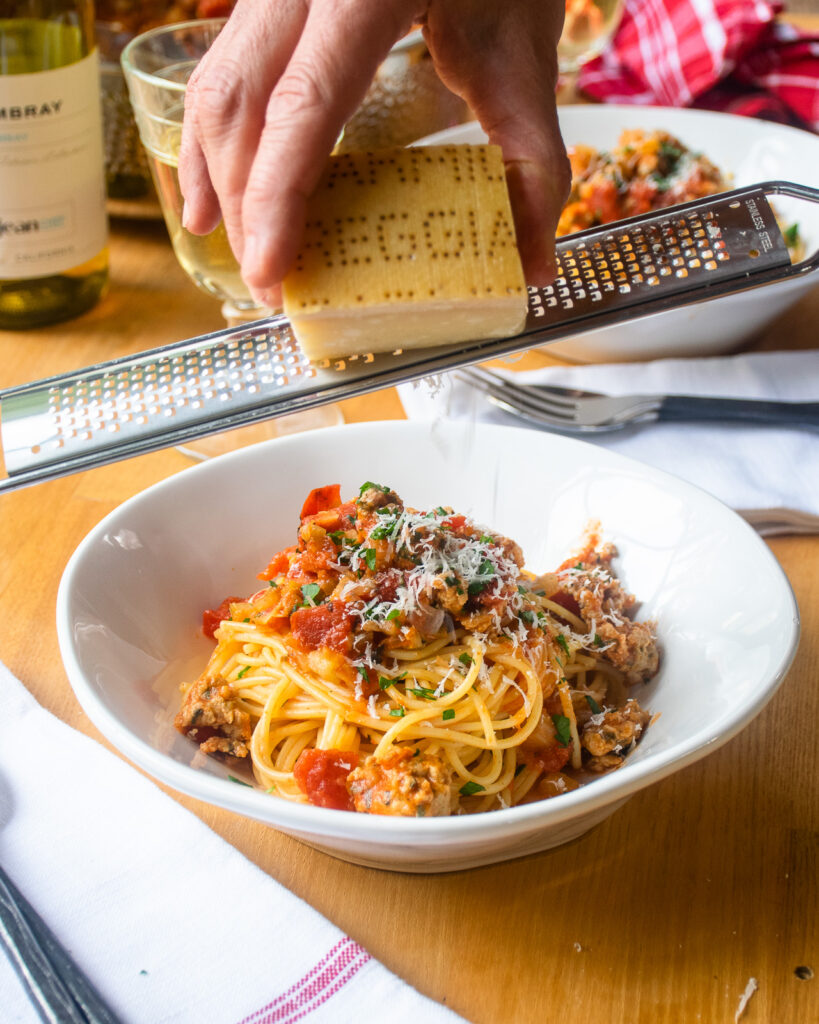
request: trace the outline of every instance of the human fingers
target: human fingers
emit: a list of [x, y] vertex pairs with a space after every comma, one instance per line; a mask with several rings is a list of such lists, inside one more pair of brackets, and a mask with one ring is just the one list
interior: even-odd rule
[[184, 226], [194, 234], [211, 232], [222, 217], [234, 253], [240, 261], [244, 243], [242, 200], [263, 125], [269, 97], [295, 49], [306, 18], [306, 5], [300, 0], [239, 0], [233, 14], [194, 72], [186, 90], [184, 123], [179, 166], [180, 185], [185, 201]]
[[553, 280], [555, 272], [554, 238], [560, 213], [567, 197], [571, 176], [558, 122], [555, 95], [557, 80], [557, 47], [564, 11], [563, 0], [507, 0], [502, 4], [487, 4], [482, 0], [431, 0], [424, 32], [435, 64], [444, 82], [467, 101], [489, 136], [489, 141], [502, 147], [518, 242], [527, 282], [540, 286]]
[[268, 289], [282, 280], [296, 254], [303, 232], [306, 200], [314, 190], [343, 126], [361, 103], [379, 65], [397, 39], [410, 27], [418, 4], [412, 0], [313, 0], [300, 40], [268, 103], [264, 126], [247, 183], [242, 210], [246, 236], [241, 275], [259, 301], [268, 301]]

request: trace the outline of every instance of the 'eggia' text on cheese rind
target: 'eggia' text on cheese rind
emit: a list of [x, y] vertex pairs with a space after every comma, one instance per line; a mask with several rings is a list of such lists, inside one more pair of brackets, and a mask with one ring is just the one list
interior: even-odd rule
[[345, 154], [333, 157], [316, 191], [309, 201], [303, 246], [283, 285], [284, 308], [304, 354], [314, 360], [515, 335], [523, 328], [527, 309], [527, 293], [517, 246], [500, 147], [485, 145], [448, 145]]

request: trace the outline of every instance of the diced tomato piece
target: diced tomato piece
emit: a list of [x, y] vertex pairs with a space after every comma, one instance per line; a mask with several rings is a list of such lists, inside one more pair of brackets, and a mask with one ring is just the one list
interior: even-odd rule
[[466, 517], [463, 515], [453, 515], [444, 520], [441, 525], [455, 531], [463, 527], [466, 522]]
[[263, 580], [271, 580], [287, 572], [290, 566], [290, 555], [297, 551], [297, 547], [294, 545], [284, 549], [273, 556], [266, 569], [257, 575], [257, 578]]
[[630, 183], [628, 189], [628, 198], [627, 211], [629, 215], [635, 215], [645, 213], [654, 209], [658, 193], [658, 186], [652, 181], [639, 179]]
[[581, 610], [579, 604], [573, 595], [559, 591], [549, 596], [549, 600], [559, 605], [577, 617], [582, 618]]
[[352, 529], [356, 518], [354, 503], [345, 503], [330, 509], [322, 510], [314, 514], [302, 518], [302, 525], [313, 523], [322, 528], [327, 532]]
[[353, 618], [343, 602], [329, 602], [315, 607], [298, 608], [291, 616], [290, 621], [292, 636], [304, 650], [315, 650], [321, 647], [326, 647], [341, 653], [348, 651], [350, 647]]
[[324, 750], [308, 748], [300, 754], [294, 766], [294, 776], [299, 787], [306, 795], [310, 803], [316, 806], [353, 811], [354, 807], [346, 787], [346, 781], [349, 774], [358, 765], [358, 753], [334, 749]]
[[214, 609], [207, 609], [203, 611], [202, 621], [203, 631], [209, 638], [214, 638], [215, 632], [223, 620], [230, 618], [230, 604], [234, 602], [239, 602], [245, 600], [240, 597], [233, 596], [224, 599], [218, 607]]
[[308, 548], [302, 555], [300, 559], [299, 566], [302, 573], [309, 574], [316, 574], [328, 571], [335, 560], [337, 556], [337, 550], [328, 545], [318, 548]]
[[396, 602], [398, 595], [398, 591], [404, 582], [404, 575], [400, 570], [392, 568], [377, 572], [374, 577], [375, 595], [379, 602]]
[[609, 223], [618, 219], [621, 215], [619, 206], [617, 189], [613, 181], [605, 180], [594, 184], [592, 188], [589, 203], [601, 223]]
[[340, 484], [333, 484], [315, 488], [308, 494], [301, 511], [301, 520], [320, 512], [338, 507], [341, 503], [340, 490]]

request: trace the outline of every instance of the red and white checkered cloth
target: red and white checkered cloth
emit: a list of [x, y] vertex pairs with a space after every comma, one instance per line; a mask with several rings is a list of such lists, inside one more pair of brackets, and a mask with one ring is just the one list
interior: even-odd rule
[[792, 26], [775, 20], [783, 5], [762, 0], [627, 0], [619, 29], [603, 55], [585, 66], [580, 72], [578, 86], [585, 95], [603, 102], [672, 106], [692, 106], [766, 118], [819, 131], [819, 35], [806, 35]]

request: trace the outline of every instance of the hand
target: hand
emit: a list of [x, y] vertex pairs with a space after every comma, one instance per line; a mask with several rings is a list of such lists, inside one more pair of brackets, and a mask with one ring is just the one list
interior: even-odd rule
[[221, 216], [246, 282], [260, 302], [278, 305], [278, 287], [296, 255], [302, 237], [306, 203], [343, 128], [362, 101], [378, 67], [395, 41], [420, 21], [433, 60], [444, 83], [467, 101], [492, 141], [503, 149], [520, 250], [528, 283], [545, 285], [554, 275], [554, 231], [568, 191], [570, 173], [558, 125], [555, 99], [557, 48], [564, 10], [563, 0], [351, 0], [239, 0], [233, 14], [192, 77], [187, 90], [179, 175], [185, 201], [184, 226], [197, 235], [214, 230]]

